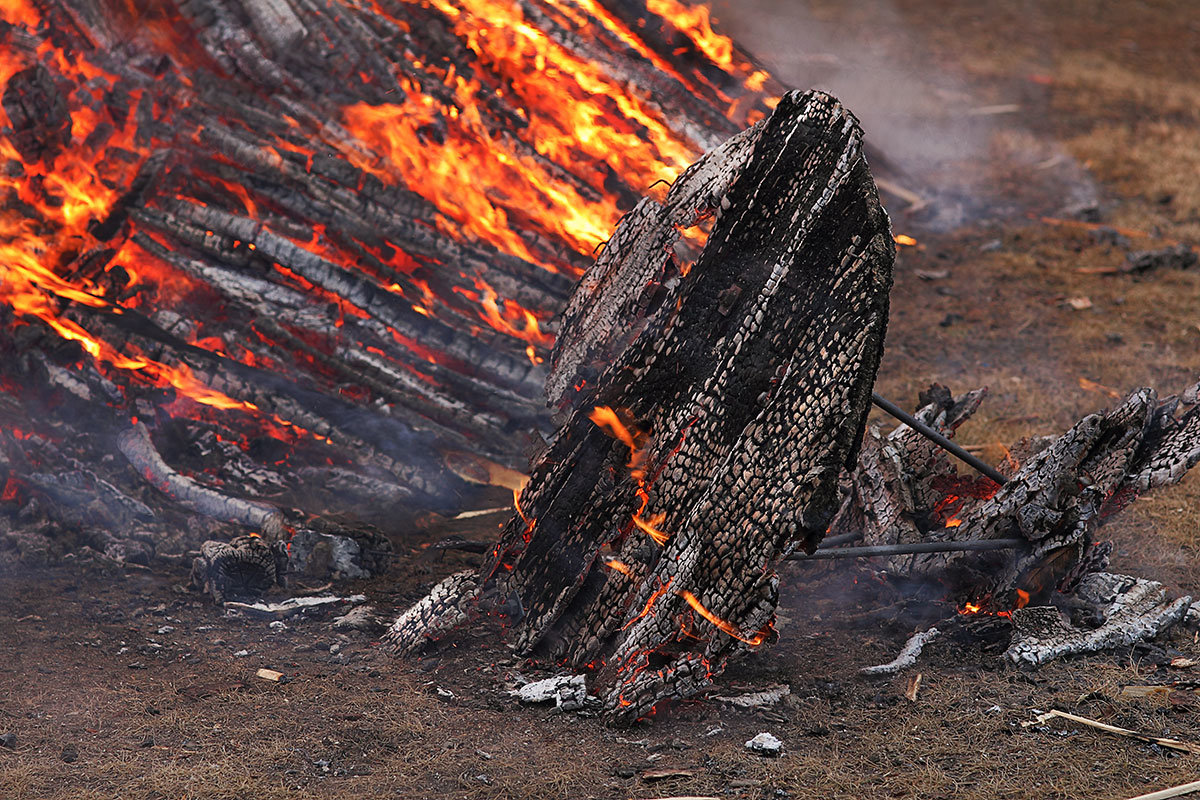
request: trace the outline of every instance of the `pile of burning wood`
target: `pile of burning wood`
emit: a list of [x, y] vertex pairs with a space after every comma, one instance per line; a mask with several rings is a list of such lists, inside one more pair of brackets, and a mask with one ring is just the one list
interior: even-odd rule
[[[475, 484], [522, 486], [515, 513], [478, 570], [452, 575], [395, 622], [386, 639], [411, 653], [488, 606], [505, 609], [518, 651], [584, 671], [608, 719], [628, 724], [664, 700], [702, 692], [734, 657], [772, 642], [781, 560], [883, 554], [889, 575], [939, 589], [966, 610], [1010, 616], [1016, 632], [1009, 657], [1024, 664], [1153, 635], [1187, 614], [1191, 599], [1170, 600], [1157, 584], [1109, 575], [1096, 528], [1145, 490], [1179, 480], [1200, 458], [1196, 389], [1162, 401], [1147, 388], [1052, 439], [1022, 442], [1001, 475], [961, 477], [935, 438], [951, 436], [984, 397], [933, 388], [909, 422], [887, 434], [865, 427], [887, 324], [894, 246], [855, 117], [828, 94], [791, 92], [773, 100], [769, 76], [677, 0], [437, 0], [422, 4], [395, 0], [176, 0], [142, 13], [75, 0], [18, 0], [0, 10], [2, 104], [6, 114], [0, 339], [1, 540], [28, 562], [79, 548], [101, 565], [197, 550], [193, 579], [220, 601], [261, 593], [290, 570], [357, 578], [386, 568], [391, 545], [371, 524], [402, 512], [458, 510]], [[519, 474], [536, 448], [527, 485]]]
[[[354, 526], [468, 507], [478, 484], [518, 485], [530, 451], [553, 429], [541, 397], [556, 312], [617, 219], [656, 181], [672, 181], [692, 159], [767, 112], [769, 77], [690, 8], [675, 2], [380, 2], [287, 0], [185, 0], [156, 4], [70, 0], [15, 0], [0, 9], [0, 88], [4, 110], [0, 311], [0, 483], [15, 535], [4, 540], [30, 561], [86, 546], [117, 559], [193, 549], [204, 539], [245, 532], [292, 541], [293, 568], [309, 569], [297, 532], [342, 552], [387, 550], [377, 534], [348, 533], [338, 519], [349, 515]], [[338, 576], [371, 572], [378, 558], [339, 561]], [[695, 253], [704, 233], [697, 228], [679, 253]], [[144, 492], [143, 479], [166, 495]]]

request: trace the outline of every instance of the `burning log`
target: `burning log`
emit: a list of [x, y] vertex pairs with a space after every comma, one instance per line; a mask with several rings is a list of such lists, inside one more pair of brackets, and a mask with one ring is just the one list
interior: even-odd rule
[[[549, 421], [540, 400], [556, 314], [593, 249], [648, 185], [674, 176], [701, 151], [764, 113], [766, 75], [739, 51], [704, 53], [677, 24], [670, 12], [631, 18], [636, 9], [480, 2], [332, 4], [302, 0], [182, 0], [149, 8], [76, 0], [48, 0], [0, 8], [0, 81], [11, 128], [5, 131], [4, 278], [0, 348], [8, 354], [0, 378], [29, 407], [70, 407], [70, 425], [95, 431], [106, 444], [134, 415], [158, 436], [173, 420], [205, 418], [242, 446], [268, 432], [288, 451], [290, 471], [265, 462], [256, 474], [312, 500], [292, 479], [328, 475], [361, 494], [370, 488], [407, 512], [456, 510], [471, 491], [456, 465], [463, 457], [517, 469]], [[130, 34], [148, 29], [172, 31], [161, 37]]]
[[308, 32], [287, 0], [241, 0], [240, 4], [250, 19], [253, 28], [258, 37], [268, 43], [276, 54], [280, 56], [286, 55], [307, 36]]
[[[606, 664], [597, 675], [610, 721], [631, 723], [666, 697], [686, 697], [708, 686], [730, 658], [770, 641], [778, 586], [773, 567], [791, 545], [815, 549], [837, 508], [837, 475], [854, 457], [865, 421], [882, 346], [893, 255], [890, 231], [861, 151], [861, 132], [854, 117], [830, 96], [813, 92], [786, 95], [768, 120], [731, 139], [683, 172], [661, 205], [645, 199], [623, 221], [567, 307], [547, 392], [570, 416], [547, 451], [536, 462], [515, 516], [477, 578], [477, 585], [516, 599], [525, 616], [515, 625], [517, 649], [574, 665]], [[477, 589], [457, 576], [397, 621], [388, 637], [401, 650], [411, 649], [463, 617], [460, 591]], [[716, 220], [695, 266], [683, 269], [669, 257], [679, 231], [711, 212]]]

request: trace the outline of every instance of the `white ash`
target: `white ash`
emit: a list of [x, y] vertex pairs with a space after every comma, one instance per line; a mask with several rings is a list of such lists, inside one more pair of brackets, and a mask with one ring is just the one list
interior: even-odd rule
[[360, 594], [341, 597], [337, 596], [319, 596], [290, 598], [278, 603], [266, 603], [262, 602], [248, 603], [229, 601], [224, 603], [225, 608], [269, 616], [286, 617], [308, 609], [324, 605], [339, 603], [358, 604], [366, 601], [366, 596]]
[[771, 756], [776, 756], [780, 754], [783, 748], [783, 742], [778, 738], [767, 732], [761, 732], [751, 739], [745, 742], [745, 747], [752, 752], [762, 755]]
[[861, 669], [860, 673], [866, 675], [892, 675], [915, 664], [925, 645], [940, 635], [940, 631], [936, 627], [920, 632], [910, 637], [894, 660], [885, 664], [866, 667]]
[[1102, 608], [1106, 622], [1094, 629], [1079, 629], [1065, 622], [1057, 608], [1046, 606], [1016, 609], [1011, 616], [1015, 634], [1005, 655], [1011, 662], [1024, 665], [1041, 665], [1061, 656], [1100, 651], [1151, 639], [1184, 618], [1193, 602], [1186, 596], [1172, 601], [1161, 583], [1129, 576], [1107, 573], [1093, 573], [1082, 578], [1076, 594], [1083, 600]]
[[775, 705], [790, 694], [790, 686], [781, 684], [768, 687], [759, 691], [730, 696], [716, 696], [712, 699], [741, 708], [760, 708]]
[[564, 711], [577, 710], [595, 702], [587, 693], [584, 674], [558, 676], [529, 683], [511, 693], [517, 696], [521, 703], [535, 704], [554, 701], [557, 709]]

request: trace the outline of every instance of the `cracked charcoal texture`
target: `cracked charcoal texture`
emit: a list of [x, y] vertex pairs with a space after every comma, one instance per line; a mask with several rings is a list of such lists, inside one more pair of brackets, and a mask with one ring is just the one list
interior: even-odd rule
[[[500, 596], [514, 596], [525, 615], [513, 627], [519, 651], [580, 666], [605, 664], [593, 677], [610, 722], [632, 723], [664, 698], [685, 697], [705, 689], [730, 658], [771, 639], [778, 582], [774, 567], [785, 548], [816, 546], [838, 506], [838, 474], [853, 460], [863, 431], [886, 326], [894, 253], [890, 227], [862, 152], [862, 134], [855, 117], [828, 94], [790, 92], [769, 118], [708, 154], [681, 175], [662, 204], [646, 199], [624, 218], [602, 255], [580, 284], [563, 320], [547, 394], [570, 416], [535, 464], [520, 507], [480, 574], [480, 585], [494, 583]], [[670, 257], [678, 228], [710, 214], [715, 221], [702, 255], [685, 276]], [[596, 405], [615, 408], [644, 438], [636, 475], [629, 469], [630, 450], [588, 418]], [[632, 523], [638, 512], [670, 537], [661, 547]]]
[[65, 96], [56, 85], [53, 76], [44, 66], [38, 64], [17, 72], [9, 79], [2, 97], [2, 106], [13, 128], [7, 137], [25, 162], [31, 164], [40, 160], [51, 162], [70, 140], [72, 125]]
[[[1022, 442], [1011, 449], [1020, 466], [1001, 465], [1011, 476], [1002, 488], [985, 478], [959, 477], [947, 456], [904, 425], [886, 435], [870, 429], [832, 532], [863, 530], [866, 544], [1023, 537], [1030, 545], [1014, 551], [944, 553], [892, 557], [885, 566], [894, 575], [943, 584], [954, 599], [1004, 611], [1018, 605], [1017, 589], [1028, 592], [1033, 603], [1046, 600], [1056, 590], [1073, 593], [1088, 574], [1106, 567], [1108, 548], [1093, 541], [1096, 529], [1147, 490], [1177, 482], [1200, 460], [1200, 411], [1194, 389], [1160, 400], [1152, 388], [1135, 389], [1115, 408], [1085, 416], [1061, 436]], [[986, 392], [980, 389], [955, 399], [944, 387], [936, 386], [922, 395], [918, 418], [949, 436], [977, 409]], [[963, 499], [959, 507], [939, 513], [936, 505], [950, 494]], [[960, 520], [958, 527], [943, 527], [951, 515]]]
[[200, 554], [193, 561], [191, 579], [194, 586], [210, 593], [218, 605], [230, 600], [255, 600], [277, 583], [283, 584], [287, 563], [286, 545], [282, 542], [269, 543], [257, 536], [238, 536], [228, 542], [206, 541], [201, 545]]
[[1093, 652], [1126, 645], [1152, 638], [1183, 618], [1191, 604], [1191, 597], [1169, 598], [1166, 590], [1159, 582], [1096, 571], [1082, 578], [1077, 593], [1080, 598], [1104, 610], [1105, 621], [1096, 628], [1077, 628], [1064, 622], [1057, 608], [1046, 606], [1034, 606], [1012, 611], [1014, 637], [1004, 656], [1017, 665], [1040, 665], [1061, 656]]

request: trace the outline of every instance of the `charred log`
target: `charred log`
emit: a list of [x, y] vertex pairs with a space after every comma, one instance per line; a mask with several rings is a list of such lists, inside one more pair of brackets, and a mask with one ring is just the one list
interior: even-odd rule
[[8, 137], [25, 162], [52, 161], [70, 140], [72, 125], [65, 96], [56, 85], [53, 76], [44, 66], [39, 64], [17, 72], [10, 78], [2, 96], [2, 105], [13, 127]]
[[154, 445], [145, 426], [137, 422], [118, 436], [118, 447], [135, 469], [151, 484], [183, 505], [197, 512], [221, 521], [233, 522], [250, 528], [268, 537], [269, 542], [278, 540], [286, 536], [286, 525], [283, 515], [278, 509], [256, 502], [228, 496], [203, 486], [177, 472], [164, 462]]
[[[945, 553], [894, 557], [885, 563], [890, 574], [941, 584], [960, 603], [1002, 612], [1048, 599], [1056, 592], [1073, 592], [1084, 575], [1105, 567], [1107, 548], [1095, 543], [1095, 532], [1107, 519], [1149, 489], [1179, 481], [1200, 459], [1200, 406], [1178, 415], [1183, 399], [1174, 396], [1160, 401], [1152, 388], [1133, 391], [1121, 405], [1109, 411], [1088, 415], [1061, 436], [1014, 447], [1012, 452], [1022, 463], [1000, 465], [1013, 473], [1002, 487], [985, 478], [960, 477], [944, 452], [905, 425], [884, 436], [877, 428], [869, 431], [856, 469], [850, 476], [848, 497], [830, 531], [863, 530], [866, 545], [1012, 539], [1025, 540], [1026, 545], [1010, 551]], [[982, 389], [955, 399], [941, 386], [924, 393], [916, 418], [949, 436], [978, 408], [985, 395]]]
[[[548, 395], [570, 410], [568, 419], [534, 469], [515, 516], [479, 576], [479, 586], [495, 584], [500, 596], [515, 596], [525, 615], [515, 626], [518, 649], [580, 666], [599, 661], [605, 714], [614, 722], [632, 722], [664, 698], [689, 696], [707, 686], [730, 658], [770, 641], [777, 593], [774, 566], [789, 546], [815, 548], [837, 508], [837, 475], [853, 458], [865, 421], [886, 322], [893, 250], [887, 218], [879, 206], [854, 117], [831, 97], [813, 92], [787, 94], [769, 119], [717, 149], [682, 173], [662, 205], [646, 199], [624, 220], [571, 301], [556, 349]], [[462, 616], [459, 604], [430, 596], [392, 626], [391, 641], [407, 650]], [[695, 267], [684, 273], [666, 255], [683, 227], [709, 212], [716, 216], [713, 230]]]
[[1012, 663], [1025, 666], [1037, 666], [1062, 656], [1093, 652], [1132, 644], [1152, 638], [1181, 620], [1191, 605], [1192, 597], [1170, 598], [1165, 588], [1157, 582], [1096, 571], [1083, 577], [1074, 593], [1080, 600], [1094, 607], [1100, 615], [1097, 626], [1076, 625], [1055, 606], [1031, 606], [1012, 611], [1013, 639], [1005, 654]]
[[286, 544], [282, 542], [268, 543], [258, 536], [239, 536], [228, 542], [209, 541], [202, 544], [199, 555], [193, 561], [191, 576], [193, 586], [210, 594], [218, 605], [227, 601], [242, 601], [258, 598], [275, 584], [283, 584], [287, 566]]

